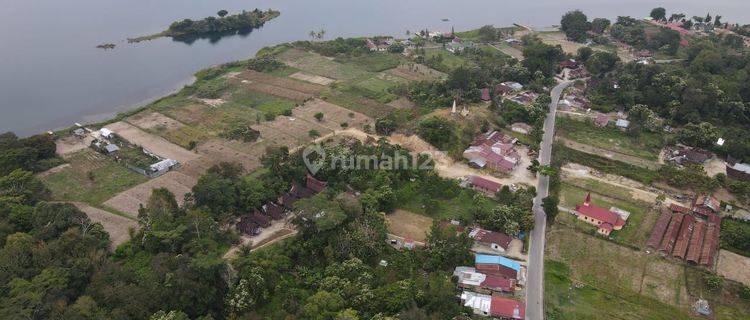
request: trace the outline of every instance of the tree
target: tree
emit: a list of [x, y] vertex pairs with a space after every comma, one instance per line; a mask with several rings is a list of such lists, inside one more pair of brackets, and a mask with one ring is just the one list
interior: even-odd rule
[[313, 138], [317, 138], [321, 136], [320, 132], [314, 129], [310, 129], [308, 133], [309, 137]]
[[600, 34], [604, 33], [611, 24], [611, 20], [604, 18], [596, 18], [592, 20], [591, 25], [591, 30], [596, 33]]
[[542, 207], [546, 215], [548, 221], [554, 221], [559, 212], [558, 205], [560, 200], [556, 197], [551, 195], [542, 199]]
[[452, 121], [439, 117], [432, 117], [420, 122], [418, 132], [420, 137], [421, 137], [431, 144], [439, 148], [445, 148], [453, 140], [455, 127]]
[[317, 292], [309, 298], [303, 308], [303, 313], [306, 319], [321, 320], [334, 318], [337, 313], [342, 310], [345, 304], [340, 295], [322, 290]]
[[480, 27], [478, 31], [479, 39], [482, 41], [486, 42], [490, 42], [496, 40], [498, 36], [498, 32], [496, 28], [494, 26], [490, 25], [485, 25], [481, 27]]
[[578, 49], [576, 59], [581, 62], [585, 63], [593, 54], [593, 49], [590, 48], [585, 46]]
[[589, 23], [585, 14], [579, 10], [577, 10], [568, 12], [562, 17], [561, 22], [561, 29], [571, 41], [581, 42], [585, 40], [587, 36], [586, 33], [591, 27]]
[[587, 69], [592, 75], [601, 76], [613, 70], [618, 62], [619, 62], [619, 58], [616, 53], [598, 51], [591, 56], [591, 58], [586, 61], [585, 65]]
[[666, 9], [662, 7], [658, 7], [651, 10], [650, 17], [657, 21], [662, 21], [666, 20]]
[[390, 135], [396, 128], [396, 123], [392, 116], [386, 116], [388, 117], [380, 118], [376, 119], [375, 126], [376, 133], [380, 134], [381, 135]]
[[531, 74], [541, 71], [544, 76], [552, 76], [556, 71], [558, 63], [564, 59], [565, 55], [560, 45], [554, 46], [548, 45], [540, 42], [536, 42], [524, 47], [523, 52], [524, 59], [522, 62]]
[[646, 105], [638, 104], [630, 108], [628, 112], [628, 118], [631, 122], [631, 130], [639, 130], [643, 129], [654, 132], [658, 130], [661, 125], [659, 120], [656, 114]]
[[320, 112], [318, 112], [314, 114], [314, 118], [315, 117], [317, 121], [322, 121], [324, 117], [324, 113]]
[[434, 222], [427, 238], [427, 244], [426, 249], [428, 253], [425, 268], [429, 270], [452, 270], [455, 266], [464, 265], [470, 262], [472, 258], [470, 250], [473, 244], [473, 239], [469, 238], [466, 233], [457, 234], [454, 228], [449, 227], [445, 228], [441, 226], [438, 222]]
[[226, 16], [228, 13], [228, 11], [222, 9], [217, 12], [217, 15], [222, 18]]
[[678, 132], [678, 140], [686, 145], [704, 148], [707, 148], [713, 145], [717, 140], [719, 136], [718, 130], [716, 128], [713, 124], [706, 122], [701, 122], [700, 124], [688, 123], [683, 129]]

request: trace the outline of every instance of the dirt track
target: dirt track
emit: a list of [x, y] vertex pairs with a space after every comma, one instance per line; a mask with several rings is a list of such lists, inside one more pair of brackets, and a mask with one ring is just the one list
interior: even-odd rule
[[158, 136], [150, 134], [126, 122], [121, 121], [105, 126], [130, 142], [146, 149], [161, 157], [177, 160], [181, 163], [185, 163], [198, 157], [196, 153], [187, 150], [164, 139]]

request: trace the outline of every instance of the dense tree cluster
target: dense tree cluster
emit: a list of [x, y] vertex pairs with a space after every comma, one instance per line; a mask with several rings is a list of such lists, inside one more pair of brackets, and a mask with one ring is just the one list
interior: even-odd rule
[[235, 32], [254, 29], [260, 27], [267, 21], [276, 17], [280, 14], [278, 11], [271, 10], [263, 11], [256, 9], [252, 11], [246, 11], [233, 15], [227, 15], [216, 17], [208, 17], [202, 20], [195, 21], [190, 19], [186, 19], [172, 23], [164, 33], [168, 36], [176, 37], [187, 36], [198, 36], [210, 34], [222, 34], [230, 32]]
[[14, 134], [9, 132], [0, 135], [0, 175], [5, 175], [16, 169], [22, 169], [27, 171], [36, 172], [43, 171], [60, 162], [55, 153], [56, 149], [55, 143], [51, 135], [39, 135], [21, 139]]

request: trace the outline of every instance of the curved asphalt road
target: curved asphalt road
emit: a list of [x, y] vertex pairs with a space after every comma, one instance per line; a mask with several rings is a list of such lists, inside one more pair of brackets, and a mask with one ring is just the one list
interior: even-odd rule
[[[548, 197], [549, 177], [540, 175], [538, 180], [537, 191], [537, 195], [534, 200], [533, 209], [535, 217], [535, 228], [531, 231], [530, 236], [529, 261], [527, 269], [526, 296], [526, 319], [535, 320], [540, 320], [544, 319], [543, 297], [544, 293], [543, 281], [544, 279], [544, 273], [543, 269], [546, 223], [546, 216], [541, 206], [541, 199]], [[550, 165], [552, 144], [554, 137], [554, 130], [556, 111], [559, 100], [563, 90], [573, 82], [568, 81], [560, 83], [551, 90], [551, 97], [550, 110], [543, 126], [544, 130], [543, 139], [540, 146], [540, 150], [539, 161], [541, 165]]]

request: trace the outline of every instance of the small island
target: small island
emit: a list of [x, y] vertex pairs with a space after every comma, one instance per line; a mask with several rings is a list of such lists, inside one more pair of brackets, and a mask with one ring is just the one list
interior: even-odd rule
[[266, 22], [279, 16], [281, 12], [270, 9], [263, 11], [256, 8], [255, 10], [242, 12], [234, 15], [228, 15], [227, 10], [221, 10], [217, 12], [217, 17], [209, 17], [196, 21], [188, 19], [173, 22], [168, 29], [159, 33], [150, 35], [127, 39], [130, 44], [162, 37], [183, 38], [193, 38], [218, 35], [222, 36], [240, 33], [247, 33], [252, 30], [263, 26]]

